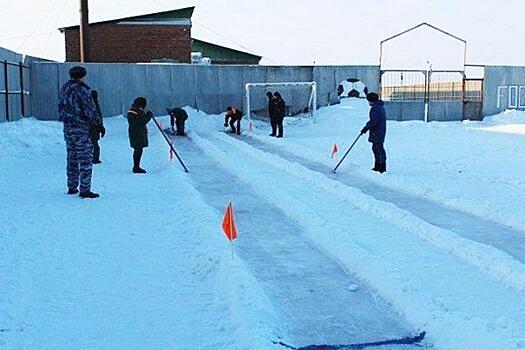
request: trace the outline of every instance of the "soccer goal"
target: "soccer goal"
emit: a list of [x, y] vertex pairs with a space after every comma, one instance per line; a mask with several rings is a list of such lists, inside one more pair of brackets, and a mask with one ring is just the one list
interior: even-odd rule
[[247, 114], [250, 118], [261, 119], [268, 117], [268, 101], [266, 95], [267, 91], [275, 92], [279, 92], [282, 96], [286, 104], [286, 115], [291, 116], [310, 115], [315, 122], [317, 106], [317, 93], [316, 82], [281, 82], [277, 83], [247, 83], [245, 86], [245, 109]]

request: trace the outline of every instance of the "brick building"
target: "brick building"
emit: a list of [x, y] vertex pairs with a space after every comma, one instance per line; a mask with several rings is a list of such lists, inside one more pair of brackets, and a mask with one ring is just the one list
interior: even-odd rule
[[[191, 38], [191, 34], [193, 7], [93, 23], [89, 24], [90, 48], [90, 62], [109, 63], [129, 63], [165, 61], [183, 63], [191, 63], [191, 53], [196, 51], [211, 59], [211, 64], [258, 64], [261, 58], [259, 56], [206, 42]], [[80, 62], [80, 49], [79, 26], [72, 26], [58, 29], [65, 35], [66, 57], [67, 62]]]

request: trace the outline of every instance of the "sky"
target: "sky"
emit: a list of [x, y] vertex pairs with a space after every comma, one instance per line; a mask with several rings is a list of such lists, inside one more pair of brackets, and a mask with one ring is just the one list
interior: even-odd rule
[[[94, 22], [191, 6], [196, 6], [193, 18], [192, 37], [264, 56], [261, 64], [278, 65], [328, 65], [379, 64], [379, 41], [423, 22], [427, 22], [468, 41], [467, 63], [501, 65], [525, 65], [525, 31], [522, 26], [525, 9], [525, 0], [373, 0], [367, 1], [341, 0], [308, 1], [291, 0], [90, 0], [90, 22]], [[65, 57], [64, 37], [56, 28], [79, 24], [79, 0], [0, 0], [0, 46], [25, 54], [62, 61]], [[383, 50], [383, 68], [418, 69], [432, 65], [433, 69], [454, 69], [463, 65], [463, 43], [428, 30], [422, 30], [387, 43]]]

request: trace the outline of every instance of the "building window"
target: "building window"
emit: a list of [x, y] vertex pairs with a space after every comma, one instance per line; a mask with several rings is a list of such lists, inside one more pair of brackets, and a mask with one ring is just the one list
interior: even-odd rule
[[508, 103], [509, 108], [518, 108], [518, 86], [510, 86], [509, 89], [509, 105]]

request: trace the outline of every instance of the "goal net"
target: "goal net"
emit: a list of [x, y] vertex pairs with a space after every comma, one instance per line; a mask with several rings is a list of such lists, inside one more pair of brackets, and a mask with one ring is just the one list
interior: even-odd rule
[[247, 83], [245, 86], [245, 110], [248, 117], [261, 120], [268, 120], [268, 105], [267, 92], [279, 92], [285, 102], [286, 106], [285, 112], [286, 116], [311, 116], [315, 122], [315, 117], [317, 106], [317, 94], [315, 82], [282, 82], [278, 83]]

